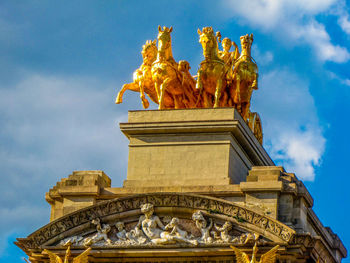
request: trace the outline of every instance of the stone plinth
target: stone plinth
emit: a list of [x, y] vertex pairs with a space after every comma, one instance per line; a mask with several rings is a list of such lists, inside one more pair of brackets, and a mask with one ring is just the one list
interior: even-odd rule
[[121, 131], [130, 139], [128, 170], [127, 179], [124, 183], [124, 187], [142, 187], [182, 186], [197, 185], [195, 186], [236, 184], [245, 181], [251, 166], [268, 166], [275, 165], [253, 134], [238, 112], [232, 108], [220, 108], [218, 109], [211, 109], [136, 111], [129, 111], [128, 123], [120, 123]]
[[74, 171], [68, 178], [64, 178], [53, 187], [45, 196], [46, 200], [52, 205], [50, 221], [52, 221], [67, 214], [78, 210], [82, 208], [96, 204], [96, 198], [100, 195], [101, 189], [111, 186], [111, 179], [102, 171]]

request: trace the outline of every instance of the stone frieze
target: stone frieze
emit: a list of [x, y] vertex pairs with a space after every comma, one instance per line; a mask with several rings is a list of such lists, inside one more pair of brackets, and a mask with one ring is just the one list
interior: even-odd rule
[[[72, 236], [65, 233], [71, 233], [75, 228], [82, 227], [82, 225], [90, 226], [92, 220], [98, 220], [110, 217], [110, 216], [135, 211], [135, 213], [141, 214], [140, 207], [146, 204], [150, 204], [156, 209], [164, 208], [181, 209], [188, 209], [193, 211], [192, 219], [200, 230], [202, 241], [208, 240], [208, 237], [214, 238], [214, 233], [209, 232], [215, 228], [217, 234], [221, 239], [225, 239], [225, 234], [221, 235], [224, 225], [214, 225], [210, 220], [200, 223], [200, 215], [203, 216], [202, 212], [210, 217], [224, 217], [228, 223], [236, 225], [253, 233], [258, 233], [263, 236], [267, 236], [277, 241], [286, 243], [291, 241], [295, 233], [293, 229], [274, 219], [244, 207], [239, 206], [231, 202], [221, 199], [204, 196], [172, 193], [158, 193], [156, 194], [149, 194], [139, 195], [105, 201], [90, 207], [82, 209], [73, 213], [58, 219], [41, 228], [26, 238], [18, 239], [18, 245], [26, 249], [36, 248], [44, 245], [51, 245], [56, 242]], [[202, 211], [197, 215], [193, 214], [197, 211]], [[104, 241], [109, 242], [107, 238], [103, 238]], [[104, 226], [101, 225], [101, 232]], [[188, 239], [190, 244], [192, 239]], [[210, 227], [210, 229], [204, 230]]]

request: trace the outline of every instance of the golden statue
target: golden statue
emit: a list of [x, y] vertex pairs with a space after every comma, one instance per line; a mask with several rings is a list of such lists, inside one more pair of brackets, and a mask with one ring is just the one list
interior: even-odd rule
[[158, 30], [158, 49], [157, 58], [152, 65], [152, 77], [158, 97], [159, 109], [169, 109], [173, 108], [177, 109], [186, 108], [194, 108], [197, 102], [193, 95], [194, 90], [189, 98], [188, 95], [187, 97], [184, 86], [183, 81], [188, 81], [188, 79], [183, 77], [183, 73], [178, 70], [179, 66], [173, 57], [172, 53], [171, 36], [172, 28], [163, 27], [163, 30], [159, 25]]
[[202, 94], [203, 104], [205, 108], [218, 107], [227, 105], [220, 105], [221, 96], [226, 96], [227, 98], [227, 93], [223, 90], [226, 85], [226, 75], [229, 69], [229, 67], [225, 64], [224, 60], [219, 57], [218, 42], [217, 36], [215, 36], [212, 27], [204, 27], [202, 30], [198, 29], [198, 33], [200, 38], [199, 41], [201, 43], [203, 50], [203, 54], [205, 58], [201, 63], [198, 71], [198, 75], [196, 87], [200, 92]]
[[[64, 261], [57, 255], [48, 250], [44, 249], [44, 253], [45, 252], [49, 255], [50, 261], [50, 263], [69, 263], [69, 259], [71, 255], [70, 249], [70, 245], [69, 244], [65, 254]], [[73, 259], [72, 263], [88, 263], [88, 255], [91, 249], [90, 247], [87, 249], [82, 253], [78, 256], [74, 258]]]
[[142, 104], [145, 109], [149, 107], [149, 103], [144, 94], [145, 93], [156, 103], [158, 103], [158, 99], [157, 95], [152, 78], [151, 67], [152, 69], [152, 64], [156, 59], [157, 55], [157, 51], [156, 40], [152, 41], [148, 40], [145, 45], [144, 44], [141, 53], [143, 58], [143, 62], [139, 69], [136, 70], [133, 75], [133, 83], [124, 84], [116, 99], [116, 103], [118, 104], [122, 103], [122, 97], [125, 91], [129, 90], [137, 92], [140, 92], [140, 96], [141, 98]]
[[257, 261], [256, 256], [258, 250], [257, 246], [257, 242], [255, 242], [255, 244], [253, 248], [253, 251], [251, 260], [249, 260], [249, 258], [247, 254], [243, 252], [239, 249], [233, 246], [230, 246], [234, 251], [236, 258], [236, 262], [239, 263], [275, 263], [276, 259], [276, 253], [279, 247], [279, 245], [276, 246], [266, 253], [261, 256], [260, 261]]
[[[222, 45], [223, 50], [218, 52], [221, 59], [223, 59], [228, 68], [227, 77], [227, 84], [228, 86], [232, 86], [233, 71], [233, 63], [238, 59], [239, 55], [238, 47], [236, 43], [230, 39], [228, 38], [224, 38], [221, 43]], [[219, 41], [220, 43], [221, 36], [220, 31], [216, 34], [219, 35]], [[235, 49], [232, 53], [230, 50], [233, 45]]]
[[[253, 34], [240, 36], [241, 46], [240, 54], [237, 44], [229, 38], [225, 38], [221, 41], [221, 32], [214, 33], [212, 27], [204, 27], [201, 32], [198, 28], [199, 41], [203, 49], [204, 60], [200, 64], [196, 77], [190, 74], [190, 64], [183, 59], [177, 63], [173, 57], [171, 39], [172, 28], [158, 26], [158, 39], [153, 41], [148, 40], [142, 49], [143, 64], [133, 73], [133, 83], [124, 84], [116, 99], [116, 104], [122, 103], [122, 97], [125, 91], [128, 90], [140, 92], [141, 101], [144, 108], [149, 108], [149, 102], [145, 96], [145, 92], [152, 101], [159, 104], [158, 109], [180, 109], [191, 108], [234, 107], [239, 112], [261, 144], [263, 136], [260, 117], [257, 112], [250, 112], [250, 102], [253, 90], [258, 88], [258, 68], [251, 55], [251, 48], [253, 41]], [[222, 43], [222, 50], [219, 49], [219, 43]], [[233, 51], [229, 50], [234, 47]]]
[[258, 68], [255, 62], [253, 62], [251, 55], [251, 48], [253, 40], [253, 34], [249, 35], [248, 34], [240, 37], [241, 43], [242, 52], [234, 64], [233, 77], [233, 92], [232, 97], [234, 106], [241, 114], [244, 120], [247, 120], [249, 116], [250, 102], [253, 89], [258, 89]]

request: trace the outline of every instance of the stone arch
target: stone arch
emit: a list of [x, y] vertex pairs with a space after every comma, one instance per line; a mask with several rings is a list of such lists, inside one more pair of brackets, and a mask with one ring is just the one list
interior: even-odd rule
[[105, 222], [130, 218], [137, 218], [141, 213], [140, 206], [145, 203], [153, 203], [156, 213], [188, 216], [195, 211], [201, 210], [205, 216], [232, 222], [236, 226], [247, 231], [258, 233], [272, 241], [286, 244], [292, 240], [295, 231], [277, 220], [247, 208], [235, 204], [227, 200], [211, 197], [191, 194], [171, 193], [155, 193], [151, 194], [141, 194], [104, 201], [90, 207], [84, 208], [53, 221], [31, 234], [26, 238], [17, 240], [18, 245], [26, 249], [35, 248], [52, 245], [60, 240], [78, 233], [83, 232], [89, 229], [91, 219], [98, 218]]

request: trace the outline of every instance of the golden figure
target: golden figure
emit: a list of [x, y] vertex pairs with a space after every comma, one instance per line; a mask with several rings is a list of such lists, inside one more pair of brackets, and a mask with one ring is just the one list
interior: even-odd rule
[[140, 92], [140, 96], [141, 98], [142, 104], [145, 109], [149, 107], [149, 103], [144, 94], [145, 92], [151, 99], [151, 100], [158, 104], [158, 99], [157, 95], [152, 78], [151, 67], [152, 69], [152, 64], [156, 59], [157, 55], [157, 51], [156, 40], [152, 41], [148, 40], [145, 45], [144, 44], [141, 53], [143, 58], [143, 62], [139, 69], [136, 70], [133, 75], [133, 83], [124, 84], [116, 99], [116, 104], [122, 103], [122, 97], [125, 91], [130, 90], [136, 92]]
[[[48, 250], [44, 249], [44, 253], [45, 252], [49, 255], [50, 261], [50, 263], [69, 263], [69, 259], [71, 255], [70, 249], [70, 245], [69, 245], [66, 251], [65, 258], [64, 256], [64, 261], [57, 255]], [[88, 255], [91, 249], [92, 248], [88, 248], [82, 253], [78, 256], [74, 258], [73, 259], [72, 263], [88, 263]]]
[[279, 245], [276, 246], [266, 253], [261, 256], [260, 261], [257, 261], [256, 256], [258, 250], [256, 241], [255, 244], [253, 248], [253, 251], [251, 260], [249, 260], [249, 258], [247, 254], [243, 252], [239, 249], [233, 246], [230, 246], [234, 251], [236, 258], [236, 262], [239, 263], [275, 263], [276, 259], [276, 253], [279, 247]]
[[192, 97], [187, 97], [183, 87], [183, 78], [182, 74], [178, 69], [179, 65], [174, 59], [172, 54], [171, 37], [172, 28], [163, 27], [163, 30], [159, 25], [158, 30], [158, 50], [157, 57], [156, 61], [152, 64], [152, 78], [155, 84], [155, 88], [158, 96], [159, 109], [176, 108], [174, 109], [187, 108], [191, 108], [195, 107], [196, 101]]
[[209, 108], [213, 107], [215, 108], [220, 106], [219, 102], [222, 95], [228, 95], [224, 91], [226, 84], [226, 76], [228, 68], [225, 64], [224, 60], [219, 57], [218, 46], [218, 41], [211, 27], [204, 27], [202, 30], [198, 29], [198, 33], [200, 38], [199, 41], [201, 43], [203, 50], [203, 54], [205, 58], [201, 63], [199, 68], [197, 82], [196, 87], [200, 92], [202, 94], [203, 98], [204, 107]]
[[[159, 109], [207, 108], [226, 107], [234, 107], [242, 116], [261, 144], [263, 136], [260, 117], [257, 113], [250, 111], [250, 103], [253, 89], [258, 89], [258, 68], [251, 55], [251, 48], [253, 41], [253, 34], [240, 36], [242, 53], [240, 54], [237, 44], [229, 38], [225, 38], [221, 41], [221, 32], [214, 33], [212, 27], [204, 27], [201, 32], [198, 28], [199, 40], [202, 46], [204, 58], [200, 65], [197, 76], [197, 80], [189, 73], [190, 67], [188, 61], [182, 60], [177, 63], [173, 57], [171, 39], [172, 28], [158, 26], [158, 46], [156, 41], [147, 41], [142, 50], [143, 62], [139, 69], [134, 72], [133, 82], [123, 86], [116, 99], [117, 104], [122, 103], [122, 97], [125, 91], [128, 90], [140, 92], [141, 101], [144, 108], [149, 108], [149, 102], [145, 96], [145, 92], [155, 103], [159, 104]], [[222, 50], [219, 50], [219, 43], [222, 43]], [[231, 47], [235, 48], [231, 52]]]
[[234, 106], [241, 114], [245, 121], [249, 116], [250, 102], [253, 89], [258, 89], [258, 68], [255, 62], [253, 62], [251, 55], [251, 48], [253, 40], [253, 34], [249, 35], [248, 34], [240, 37], [241, 43], [242, 52], [239, 57], [234, 63], [233, 78], [233, 92], [231, 95], [233, 100]]
[[[179, 63], [178, 69], [182, 74], [182, 84], [185, 94], [187, 98], [190, 98], [191, 103], [187, 102], [188, 107], [186, 108], [201, 108], [201, 102], [200, 97], [197, 90], [196, 89], [196, 81], [192, 76], [189, 71], [190, 70], [190, 66], [188, 62], [184, 60], [180, 60]], [[195, 102], [195, 104], [192, 103]]]
[[[221, 43], [222, 45], [223, 50], [221, 51], [219, 51], [219, 55], [222, 60], [224, 60], [225, 64], [227, 64], [231, 70], [233, 66], [233, 62], [239, 57], [239, 53], [237, 44], [233, 41], [232, 41], [228, 38], [224, 38]], [[230, 50], [233, 45], [235, 48], [235, 49], [232, 53]]]

